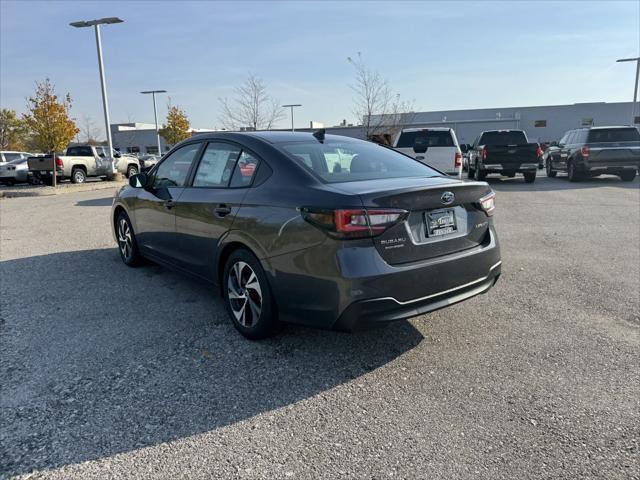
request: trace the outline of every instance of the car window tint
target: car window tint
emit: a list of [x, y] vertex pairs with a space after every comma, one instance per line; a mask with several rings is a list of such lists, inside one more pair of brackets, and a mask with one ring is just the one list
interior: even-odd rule
[[494, 131], [484, 132], [480, 140], [480, 144], [488, 146], [505, 145], [511, 145], [524, 144], [528, 143], [526, 136], [522, 131], [506, 131]]
[[160, 164], [155, 172], [153, 184], [154, 188], [180, 187], [184, 185], [191, 165], [201, 145], [200, 142], [186, 145], [176, 150], [170, 155]]
[[209, 143], [204, 153], [197, 170], [193, 183], [193, 187], [225, 187], [227, 186], [240, 151], [239, 147], [230, 144], [222, 143]]
[[562, 145], [566, 144], [568, 138], [569, 132], [568, 132], [560, 139], [559, 144], [563, 144]]
[[245, 151], [243, 151], [239, 158], [232, 177], [230, 185], [232, 187], [241, 187], [250, 185], [258, 166], [259, 162], [257, 158]]
[[589, 132], [588, 137], [590, 143], [624, 142], [640, 141], [640, 133], [637, 128], [630, 127], [632, 128], [622, 128], [600, 129], [594, 129]]
[[326, 182], [330, 183], [406, 177], [439, 176], [438, 172], [423, 164], [392, 149], [369, 142], [358, 142], [327, 140], [323, 143], [315, 142], [303, 142], [278, 145], [294, 160], [309, 169], [316, 175]]
[[431, 147], [451, 147], [455, 145], [450, 131], [446, 130], [445, 131], [439, 130], [427, 130], [415, 131], [408, 131], [402, 132], [398, 140], [396, 148], [412, 148], [417, 140]]
[[18, 153], [5, 153], [4, 156], [7, 162], [11, 162], [13, 161], [21, 158], [21, 155]]

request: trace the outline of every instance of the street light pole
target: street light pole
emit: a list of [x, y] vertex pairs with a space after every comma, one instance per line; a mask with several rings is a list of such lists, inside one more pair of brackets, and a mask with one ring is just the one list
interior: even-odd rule
[[[635, 124], [635, 117], [637, 100], [638, 88], [640, 76], [640, 57], [633, 58], [619, 59], [615, 61], [619, 63], [622, 62], [629, 62], [636, 61], [636, 72], [634, 88], [632, 108], [632, 124]], [[638, 112], [640, 115], [640, 108]]]
[[71, 26], [79, 28], [94, 26], [98, 59], [104, 115], [106, 136], [108, 145], [109, 157], [112, 169], [111, 173], [115, 175], [116, 171], [113, 150], [112, 138], [110, 128], [110, 122], [106, 81], [104, 71], [104, 67], [102, 53], [102, 48], [100, 32], [100, 24], [110, 24], [121, 23], [124, 21], [116, 17], [109, 17], [87, 21], [79, 21], [70, 23]]
[[167, 90], [152, 90], [150, 91], [143, 91], [139, 93], [144, 94], [152, 94], [154, 110], [155, 126], [157, 141], [157, 147], [158, 151], [157, 154], [160, 155], [162, 154], [161, 149], [161, 144], [158, 126], [157, 111], [156, 100], [155, 93], [167, 93]]
[[290, 108], [291, 112], [291, 131], [293, 132], [295, 131], [294, 126], [294, 108], [296, 107], [300, 107], [303, 105], [299, 104], [289, 104], [285, 105], [282, 105], [283, 108]]

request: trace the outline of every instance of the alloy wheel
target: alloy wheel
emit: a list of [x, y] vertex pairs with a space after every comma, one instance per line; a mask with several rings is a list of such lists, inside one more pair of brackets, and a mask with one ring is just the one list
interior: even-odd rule
[[262, 292], [258, 277], [254, 271], [246, 262], [238, 261], [233, 265], [229, 271], [227, 282], [227, 290], [229, 303], [234, 316], [237, 322], [244, 327], [253, 327], [259, 320], [262, 309]]
[[127, 221], [123, 218], [119, 221], [118, 232], [118, 242], [120, 250], [125, 260], [130, 260], [133, 250], [133, 242], [131, 233], [131, 229]]

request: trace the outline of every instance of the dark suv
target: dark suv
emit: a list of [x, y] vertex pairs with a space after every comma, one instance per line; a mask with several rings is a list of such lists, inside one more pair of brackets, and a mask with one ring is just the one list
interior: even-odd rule
[[558, 171], [567, 172], [569, 181], [575, 181], [604, 174], [611, 174], [619, 176], [623, 181], [633, 181], [640, 166], [640, 133], [636, 127], [630, 126], [610, 127], [594, 127], [577, 129], [568, 131], [556, 145], [552, 145], [545, 153], [546, 172], [548, 177], [555, 177]]

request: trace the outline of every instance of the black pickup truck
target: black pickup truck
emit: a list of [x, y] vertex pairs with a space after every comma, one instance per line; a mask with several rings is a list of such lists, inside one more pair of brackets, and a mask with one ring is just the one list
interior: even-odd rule
[[557, 144], [553, 144], [544, 152], [547, 177], [555, 177], [558, 172], [567, 172], [567, 176], [570, 181], [575, 181], [604, 174], [611, 174], [619, 176], [623, 181], [633, 181], [640, 166], [640, 133], [635, 126], [607, 127], [603, 126], [577, 129], [568, 131]]
[[477, 180], [484, 180], [487, 174], [496, 173], [510, 177], [514, 177], [516, 173], [523, 173], [525, 182], [530, 183], [535, 181], [538, 164], [538, 159], [542, 154], [539, 144], [529, 142], [525, 132], [521, 130], [493, 130], [482, 132], [471, 146], [465, 146], [462, 151], [468, 150], [468, 176]]

